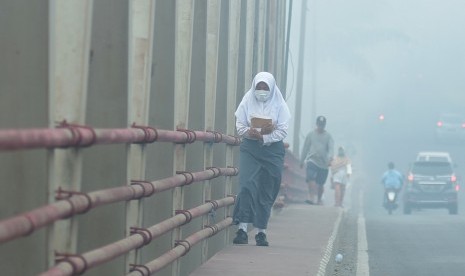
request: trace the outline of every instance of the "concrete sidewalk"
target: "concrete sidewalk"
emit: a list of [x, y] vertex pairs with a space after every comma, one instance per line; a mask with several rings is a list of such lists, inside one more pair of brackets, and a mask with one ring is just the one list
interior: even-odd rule
[[331, 256], [332, 244], [336, 236], [343, 210], [336, 207], [308, 205], [304, 203], [300, 204], [291, 204], [283, 208], [279, 213], [275, 213], [270, 220], [267, 235], [270, 247], [259, 247], [255, 245], [255, 230], [249, 231], [249, 245], [230, 245], [219, 252], [192, 273], [191, 276], [229, 276], [252, 275], [256, 276], [283, 275], [324, 275], [324, 271]]

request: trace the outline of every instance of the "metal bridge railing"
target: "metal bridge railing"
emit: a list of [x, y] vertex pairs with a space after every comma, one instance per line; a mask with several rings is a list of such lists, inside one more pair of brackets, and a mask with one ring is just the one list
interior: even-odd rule
[[[233, 167], [222, 168], [210, 167], [202, 171], [194, 172], [178, 172], [170, 177], [153, 181], [145, 180], [133, 180], [128, 185], [85, 193], [80, 191], [66, 191], [59, 187], [56, 191], [56, 202], [51, 203], [12, 217], [0, 220], [0, 244], [20, 238], [31, 234], [38, 229], [51, 224], [61, 219], [67, 219], [87, 212], [97, 207], [123, 201], [137, 200], [146, 197], [171, 189], [223, 176], [234, 176], [238, 174], [238, 169]], [[0, 151], [22, 150], [40, 148], [49, 148], [87, 147], [99, 144], [172, 142], [177, 143], [192, 143], [196, 141], [202, 141], [208, 143], [224, 143], [235, 146], [240, 144], [240, 138], [213, 131], [197, 131], [182, 129], [174, 130], [162, 130], [147, 126], [140, 126], [133, 124], [130, 128], [118, 129], [96, 129], [88, 126], [72, 124], [63, 121], [55, 128], [33, 129], [12, 129], [0, 130]], [[64, 254], [56, 253], [57, 264], [39, 275], [79, 275], [92, 268], [114, 259], [133, 250], [137, 250], [163, 234], [178, 228], [188, 223], [194, 218], [206, 215], [218, 209], [233, 205], [235, 201], [235, 196], [231, 195], [221, 199], [209, 200], [203, 204], [188, 210], [176, 210], [174, 216], [149, 227], [132, 227], [130, 235], [120, 240], [81, 254]], [[132, 265], [130, 275], [150, 275], [188, 253], [189, 249], [197, 243], [210, 237], [231, 225], [232, 221], [231, 217], [227, 217], [215, 225], [205, 225], [203, 229], [182, 240], [177, 241], [173, 248], [161, 256], [144, 265]]]
[[[209, 213], [219, 208], [229, 206], [235, 203], [235, 196], [231, 196], [218, 200], [210, 201], [204, 204], [188, 210], [179, 210], [176, 215], [171, 218], [147, 228], [131, 228], [132, 235], [116, 242], [93, 250], [80, 255], [65, 255], [56, 265], [39, 276], [80, 275], [89, 269], [116, 258], [133, 250], [149, 244], [154, 239], [176, 228], [189, 223], [192, 219]], [[194, 244], [215, 234], [233, 223], [231, 218], [227, 218], [218, 224], [208, 226], [182, 241], [178, 241], [174, 248], [151, 262], [145, 266], [149, 272], [141, 275], [150, 275], [169, 264], [176, 259], [185, 255]]]
[[177, 175], [164, 179], [153, 181], [142, 181], [136, 180], [132, 181], [130, 185], [96, 191], [88, 193], [64, 191], [60, 189], [56, 192], [58, 201], [35, 209], [25, 213], [0, 221], [0, 244], [24, 236], [30, 235], [35, 231], [58, 220], [67, 218], [84, 213], [96, 207], [118, 202], [139, 199], [143, 197], [149, 197], [157, 193], [176, 187], [187, 185], [195, 182], [212, 179], [221, 176], [233, 176], [238, 174], [238, 168], [218, 168], [214, 167], [203, 171], [191, 173], [189, 172], [183, 172]]
[[20, 129], [6, 129], [0, 130], [0, 151], [11, 150], [18, 150], [40, 148], [56, 148], [79, 147], [87, 147], [96, 144], [140, 143], [152, 143], [156, 141], [163, 142], [186, 143], [191, 143], [198, 141], [217, 143], [222, 142], [231, 145], [238, 145], [240, 142], [240, 138], [233, 136], [225, 135], [215, 131], [197, 131], [181, 129], [175, 130], [164, 130], [158, 129], [148, 126], [140, 126], [133, 124], [131, 128], [113, 129], [96, 129], [89, 126], [73, 124], [62, 121], [56, 128]]

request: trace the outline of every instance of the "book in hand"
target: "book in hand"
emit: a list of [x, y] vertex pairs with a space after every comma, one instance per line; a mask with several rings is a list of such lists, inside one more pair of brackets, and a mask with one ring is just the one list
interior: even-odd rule
[[[253, 116], [251, 119], [251, 126], [261, 132], [262, 128], [268, 125], [272, 124], [272, 119], [266, 116], [257, 115], [253, 115]], [[262, 134], [269, 134], [272, 132], [270, 131], [269, 131], [265, 133], [262, 132]]]

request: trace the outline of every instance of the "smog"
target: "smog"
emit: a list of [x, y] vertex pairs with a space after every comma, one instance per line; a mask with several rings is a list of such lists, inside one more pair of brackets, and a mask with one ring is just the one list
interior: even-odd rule
[[[287, 97], [290, 106], [302, 103], [301, 116], [295, 116], [290, 139], [294, 152], [300, 152], [305, 135], [315, 127], [314, 118], [319, 115], [327, 116], [327, 130], [333, 135], [336, 146], [344, 146], [353, 162], [353, 176], [351, 182], [350, 210], [340, 234], [340, 242], [335, 251], [334, 275], [353, 275], [357, 269], [367, 272], [357, 271], [359, 275], [405, 275], [438, 275], [437, 260], [444, 260], [445, 275], [459, 275], [464, 268], [453, 260], [465, 259], [454, 239], [443, 237], [444, 230], [451, 235], [455, 226], [463, 230], [464, 197], [461, 188], [465, 174], [464, 144], [465, 140], [465, 113], [463, 107], [465, 96], [464, 18], [465, 2], [461, 1], [308, 1], [305, 26], [299, 12], [293, 14], [292, 24], [306, 29], [304, 57], [298, 56], [301, 30], [292, 29]], [[443, 152], [450, 153], [452, 173], [449, 192], [441, 191], [442, 199], [430, 199], [427, 205], [413, 205], [407, 191], [422, 181], [414, 180], [412, 169], [419, 152]], [[399, 206], [391, 217], [382, 206], [383, 194], [381, 177], [391, 161], [404, 177], [404, 188], [398, 199]], [[362, 252], [370, 262], [363, 264], [360, 257], [360, 234], [353, 234], [364, 225], [357, 224], [357, 216], [365, 216], [368, 245]], [[448, 193], [459, 198], [452, 203], [441, 203]], [[298, 79], [299, 61], [303, 61], [303, 79], [300, 85]], [[439, 176], [428, 176], [431, 184], [438, 184]], [[294, 3], [294, 9], [303, 9], [300, 1]], [[440, 186], [424, 185], [436, 189]]]
[[[292, 135], [300, 135], [300, 147], [304, 136], [314, 127], [313, 119], [316, 114], [328, 116], [328, 129], [333, 134], [336, 144], [357, 144], [357, 151], [365, 151], [375, 157], [370, 163], [384, 166], [390, 160], [396, 161], [404, 169], [419, 150], [439, 150], [445, 147], [434, 142], [435, 128], [441, 114], [456, 113], [465, 118], [463, 110], [465, 83], [463, 79], [465, 68], [464, 48], [465, 40], [463, 28], [465, 21], [461, 13], [465, 8], [464, 1], [367, 1], [308, 1], [307, 16], [302, 98], [302, 113], [300, 125], [290, 124], [295, 128], [290, 131], [289, 141], [294, 141]], [[289, 66], [289, 77], [287, 91], [288, 103], [295, 106], [297, 80], [293, 79], [297, 74], [299, 30], [293, 29], [290, 51], [292, 61]], [[300, 13], [295, 12], [292, 21], [294, 27], [301, 23]], [[301, 1], [294, 3], [294, 9], [300, 9]], [[455, 146], [453, 150], [459, 159], [459, 153]]]

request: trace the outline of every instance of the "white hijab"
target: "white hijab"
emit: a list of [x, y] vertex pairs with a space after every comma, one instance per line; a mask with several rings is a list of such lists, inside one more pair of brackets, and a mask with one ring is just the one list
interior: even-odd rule
[[[250, 127], [251, 118], [255, 116], [264, 116], [272, 119], [274, 125], [287, 124], [291, 116], [289, 109], [280, 91], [272, 74], [267, 72], [260, 72], [255, 76], [250, 89], [244, 96], [235, 113], [237, 120], [248, 123]], [[270, 96], [264, 103], [257, 100], [254, 94], [256, 86], [259, 82], [265, 82], [268, 86], [270, 90]]]

